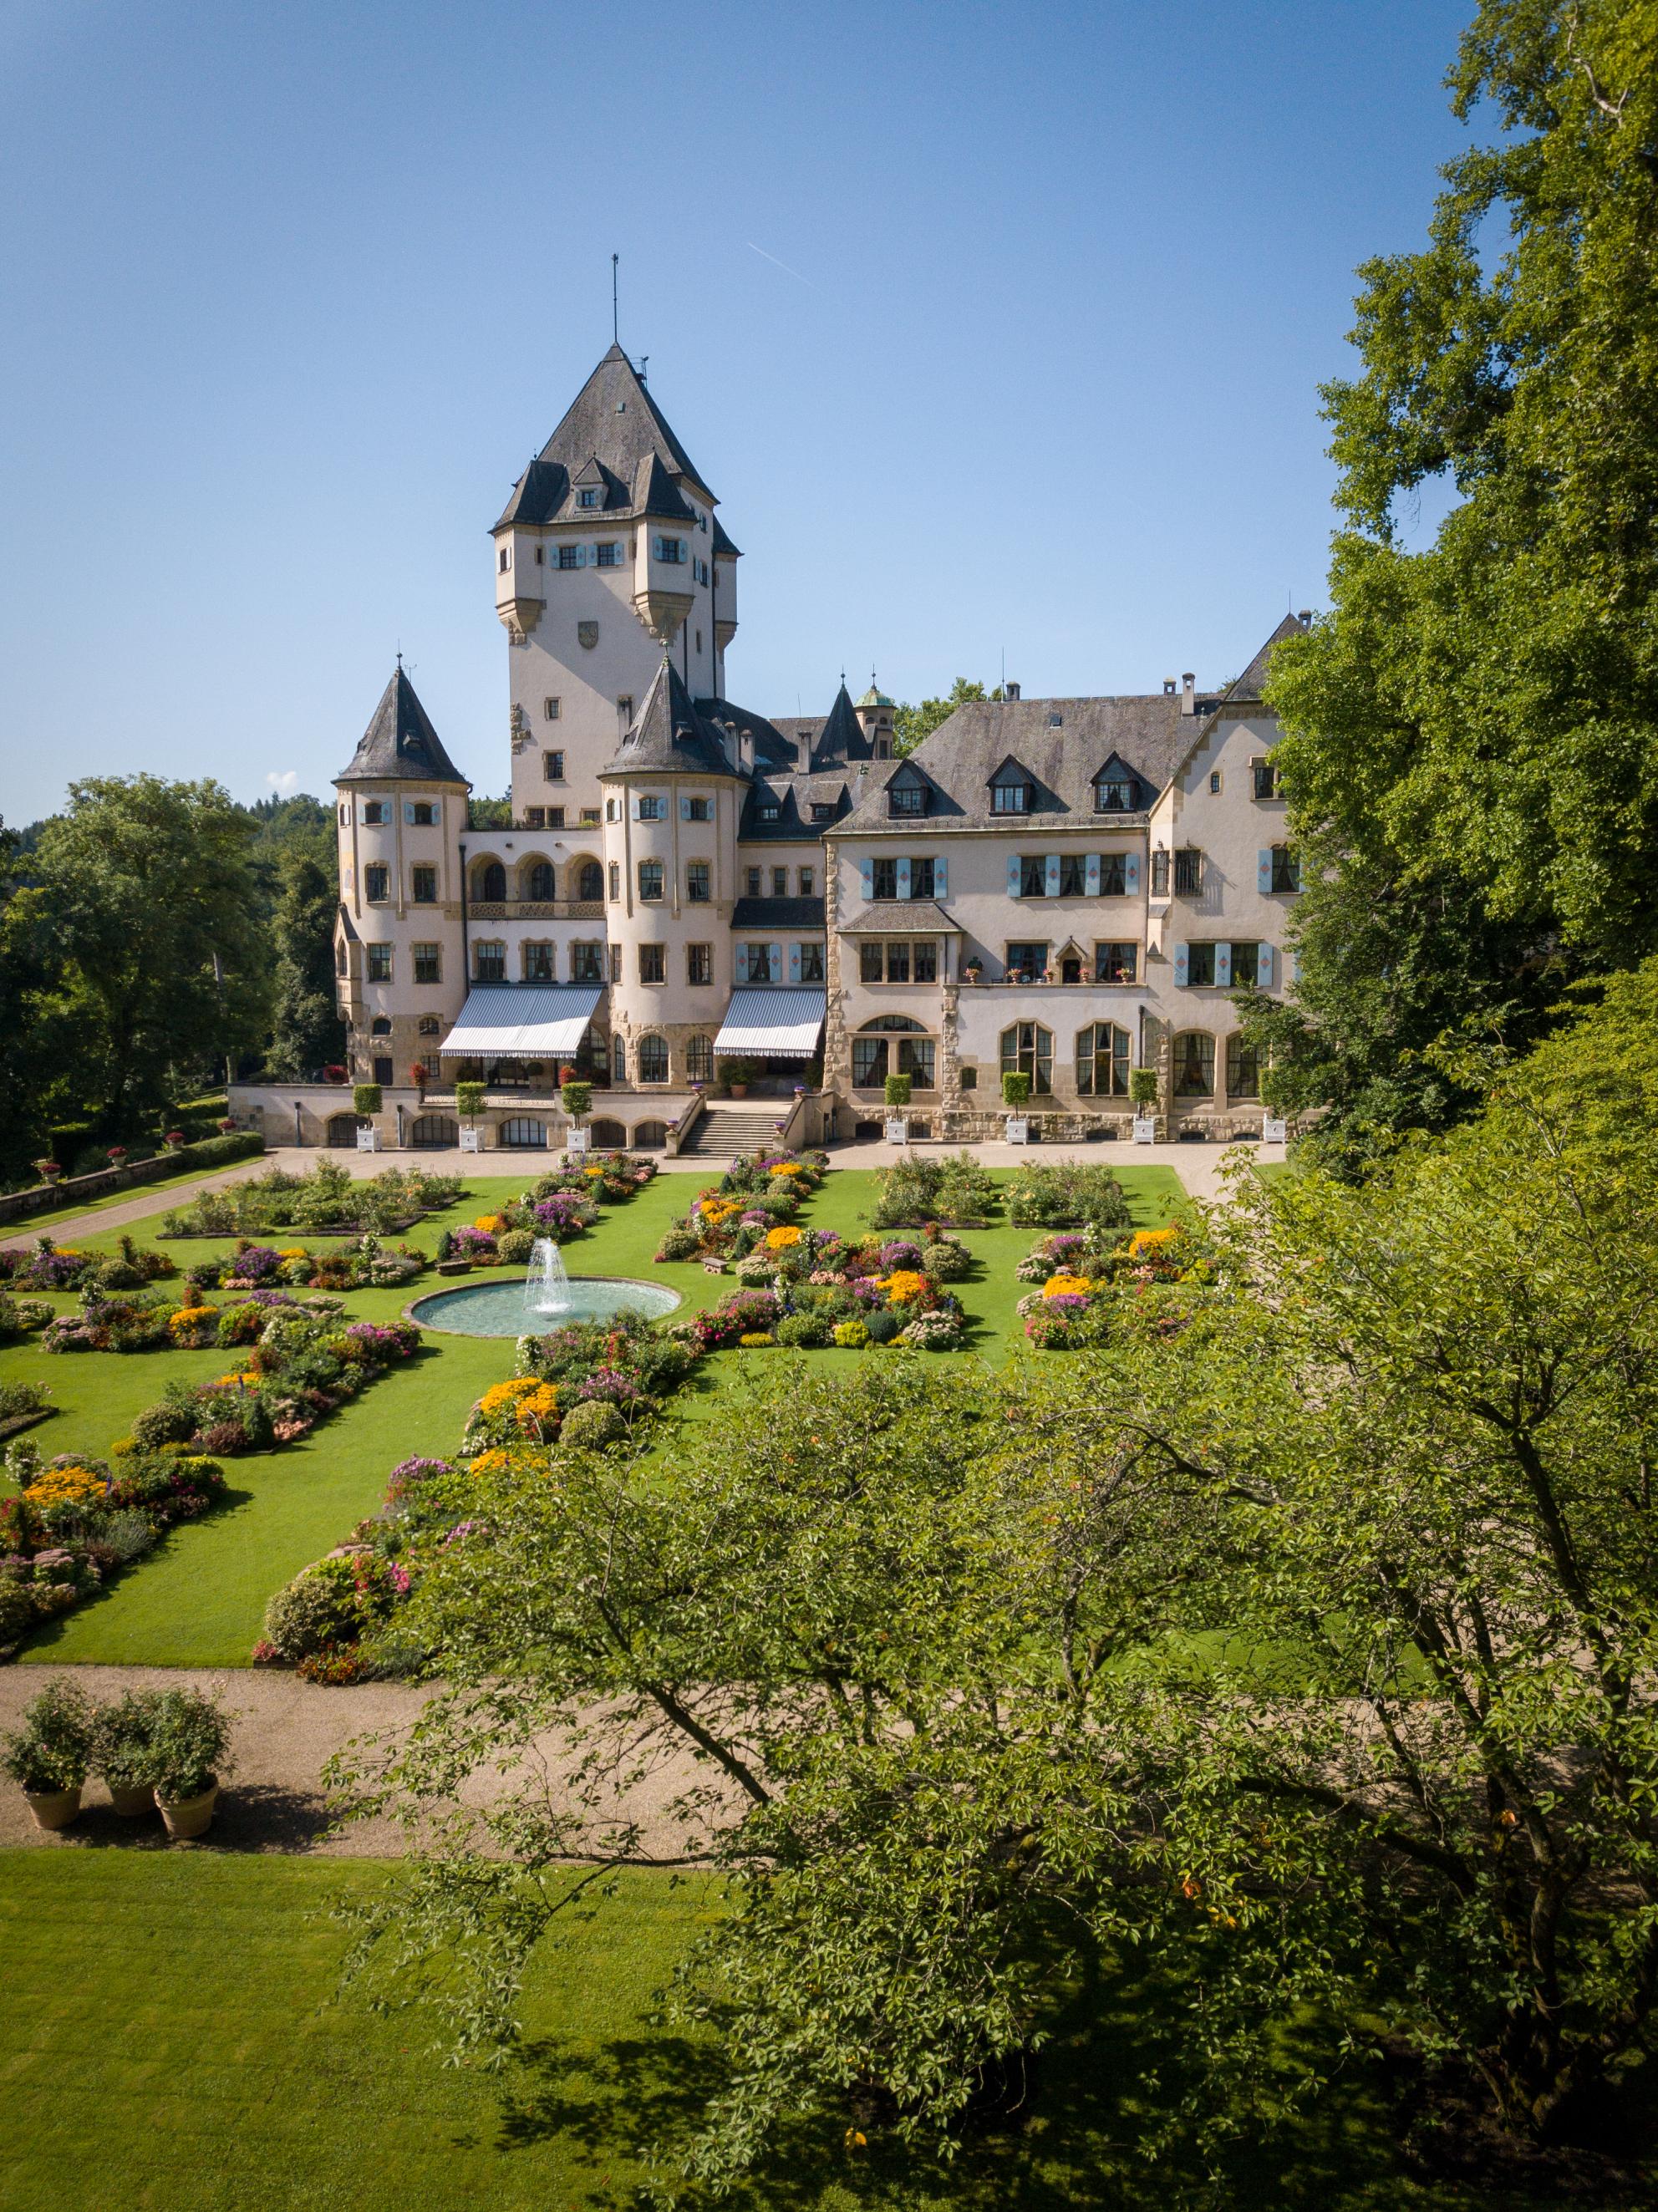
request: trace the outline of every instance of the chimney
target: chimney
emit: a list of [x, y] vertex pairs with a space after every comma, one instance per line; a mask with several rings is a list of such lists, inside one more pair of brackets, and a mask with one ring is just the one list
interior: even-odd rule
[[1195, 678], [1193, 672], [1183, 672], [1181, 679], [1181, 713], [1188, 716], [1195, 712]]
[[752, 731], [745, 728], [741, 731], [738, 740], [738, 757], [740, 768], [745, 772], [752, 773], [754, 763], [754, 741]]
[[1312, 610], [1303, 610], [1299, 611], [1297, 618], [1303, 625], [1309, 625], [1312, 619]]
[[1005, 698], [1011, 702], [1017, 702], [1021, 696], [1021, 687], [1018, 682], [1009, 682], [1005, 684]]
[[1173, 696], [1176, 689], [1175, 680], [1172, 678], [1165, 678], [1163, 682], [1163, 693], [1166, 697]]

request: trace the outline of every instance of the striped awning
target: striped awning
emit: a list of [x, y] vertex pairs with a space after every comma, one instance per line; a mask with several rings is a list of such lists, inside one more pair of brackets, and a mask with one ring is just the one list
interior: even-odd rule
[[477, 985], [470, 991], [459, 1017], [439, 1048], [440, 1056], [481, 1060], [572, 1058], [579, 1050], [602, 994], [603, 986]]
[[819, 1052], [826, 1008], [826, 989], [820, 987], [750, 987], [734, 990], [714, 1047], [716, 1055], [748, 1058], [773, 1057], [811, 1060]]

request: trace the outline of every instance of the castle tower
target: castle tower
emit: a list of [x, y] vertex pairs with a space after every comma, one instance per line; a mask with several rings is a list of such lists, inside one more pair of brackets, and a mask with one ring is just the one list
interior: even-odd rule
[[894, 731], [895, 702], [878, 690], [873, 672], [870, 687], [856, 703], [854, 710], [859, 727], [869, 744], [871, 757], [883, 759], [891, 757], [894, 749]]
[[465, 998], [459, 846], [466, 833], [469, 784], [449, 757], [399, 661], [350, 763], [335, 780], [340, 901], [336, 926], [336, 967], [341, 1012], [349, 1025], [348, 1060], [354, 1079], [406, 1086], [416, 1061], [435, 1070], [438, 1046]]

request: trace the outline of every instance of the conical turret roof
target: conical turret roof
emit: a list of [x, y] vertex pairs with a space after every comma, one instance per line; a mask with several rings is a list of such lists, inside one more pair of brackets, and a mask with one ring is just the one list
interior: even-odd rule
[[399, 661], [349, 764], [335, 780], [337, 784], [385, 781], [392, 779], [452, 783], [471, 790], [470, 783], [452, 763]]

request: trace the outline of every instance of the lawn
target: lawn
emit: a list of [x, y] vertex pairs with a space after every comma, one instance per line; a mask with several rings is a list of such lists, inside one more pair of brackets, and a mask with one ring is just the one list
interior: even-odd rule
[[[511, 1372], [513, 1343], [431, 1332], [416, 1361], [385, 1376], [296, 1446], [224, 1462], [232, 1489], [228, 1503], [201, 1521], [173, 1530], [156, 1550], [100, 1595], [41, 1631], [27, 1650], [30, 1660], [205, 1667], [246, 1664], [270, 1594], [378, 1506], [390, 1467], [411, 1454], [444, 1455], [454, 1447], [468, 1408], [487, 1384]], [[0, 1352], [0, 1378], [46, 1382], [62, 1410], [31, 1433], [46, 1455], [80, 1450], [100, 1457], [174, 1376], [208, 1380], [225, 1358], [220, 1352], [48, 1355], [27, 1342]], [[641, 1276], [673, 1285], [689, 1310], [713, 1302], [735, 1285], [695, 1264], [655, 1265], [652, 1257], [667, 1221], [687, 1208], [700, 1185], [694, 1176], [665, 1174], [622, 1205], [604, 1209], [598, 1229], [567, 1248], [574, 1273]], [[963, 1233], [979, 1263], [974, 1279], [957, 1286], [970, 1320], [972, 1352], [999, 1364], [1023, 1341], [1014, 1306], [1027, 1290], [1012, 1271], [1037, 1232], [1004, 1226]], [[861, 1232], [876, 1191], [873, 1170], [833, 1172], [801, 1216], [817, 1225]], [[1151, 1166], [1121, 1171], [1138, 1225], [1157, 1225], [1185, 1201], [1173, 1170]], [[471, 1220], [525, 1185], [529, 1162], [515, 1177], [472, 1180], [465, 1202], [421, 1225], [407, 1240], [430, 1252], [441, 1229]], [[742, 1362], [787, 1356], [765, 1352], [717, 1355], [680, 1403], [688, 1417], [703, 1417], [718, 1405], [720, 1382]], [[406, 1291], [351, 1292], [346, 1303], [355, 1318], [391, 1319], [411, 1301]], [[231, 1248], [234, 1239], [197, 1239], [163, 1246], [180, 1260]], [[113, 1249], [123, 1231], [112, 1230], [76, 1238], [82, 1249]], [[842, 1366], [859, 1355], [827, 1350], [797, 1356]], [[429, 1275], [410, 1288], [416, 1297], [440, 1286]], [[65, 1293], [52, 1301], [64, 1310], [76, 1302]]]
[[[7, 2002], [0, 2010], [0, 2074], [14, 2121], [0, 2136], [0, 2206], [15, 2212], [110, 2205], [200, 2212], [400, 2212], [406, 2204], [509, 2212], [634, 2204], [644, 2145], [693, 2114], [717, 2079], [712, 2051], [650, 2024], [651, 1995], [719, 1902], [712, 1884], [639, 1870], [531, 1976], [525, 1994], [527, 2063], [498, 2081], [434, 2058], [429, 2022], [333, 2001], [343, 1937], [331, 1912], [386, 1877], [379, 1863], [64, 1847], [0, 1852], [0, 1951], [7, 1960]], [[1170, 1995], [1103, 1976], [1076, 1989], [1037, 2064], [1023, 2124], [980, 2136], [948, 2172], [881, 2149], [849, 2154], [841, 2120], [794, 2134], [743, 2204], [758, 2212], [982, 2212], [1017, 2205], [1037, 2212], [1153, 2212], [1191, 2188], [1196, 2175], [1142, 2166], [1129, 2145], [1134, 2108], [1119, 2090], [1146, 2033], [1171, 2034], [1180, 2013]], [[1414, 2182], [1394, 2160], [1372, 2081], [1349, 2071], [1324, 2107], [1274, 2150], [1234, 2160], [1212, 2200], [1243, 2212], [1465, 2211], [1491, 2197]], [[1504, 2191], [1512, 2212], [1531, 2200]]]

